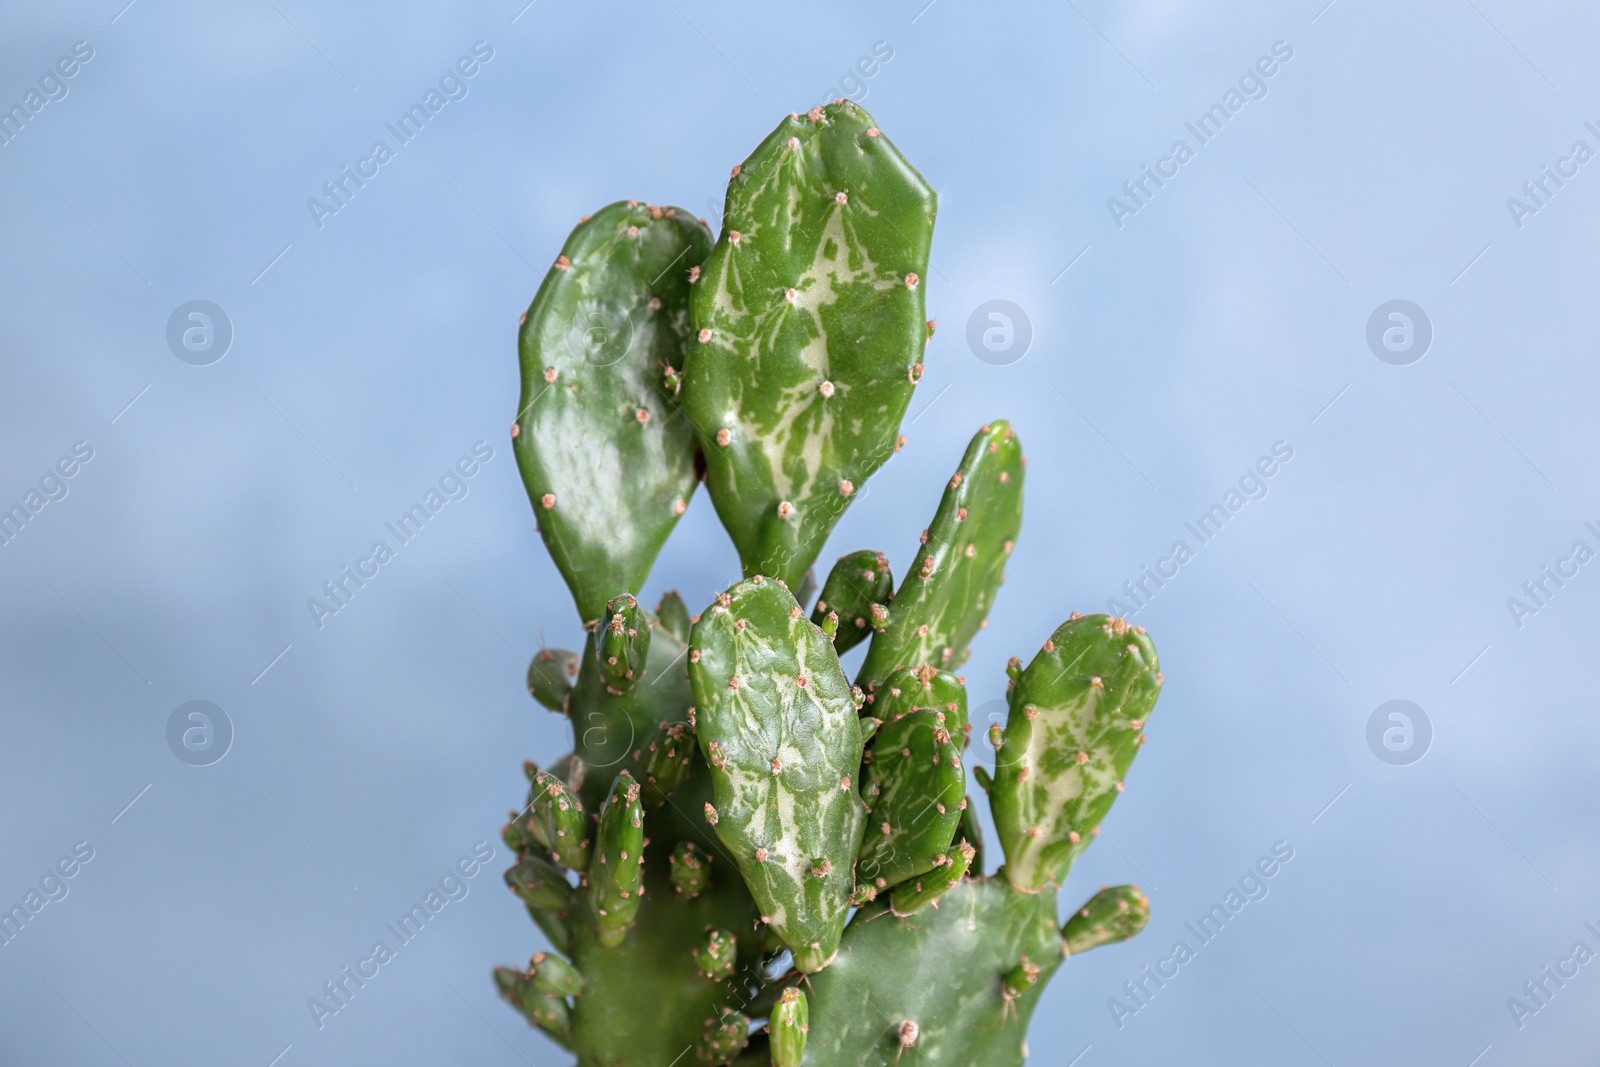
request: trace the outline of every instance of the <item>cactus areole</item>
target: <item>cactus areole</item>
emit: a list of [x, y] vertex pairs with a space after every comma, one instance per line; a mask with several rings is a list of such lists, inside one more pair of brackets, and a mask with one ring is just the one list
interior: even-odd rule
[[[582, 651], [540, 650], [525, 682], [537, 703], [572, 720], [574, 752], [541, 768], [524, 765], [531, 790], [502, 833], [517, 859], [505, 878], [542, 934], [527, 969], [497, 968], [493, 980], [510, 1005], [586, 1067], [666, 1067], [687, 1062], [778, 1067], [877, 1067], [911, 1059], [944, 1067], [1021, 1065], [1027, 1025], [1050, 976], [1072, 955], [1137, 934], [1149, 919], [1149, 900], [1134, 886], [1105, 887], [1061, 921], [1055, 894], [1120, 793], [1161, 687], [1151, 639], [1119, 618], [1071, 615], [1028, 663], [1009, 661], [1009, 721], [988, 731], [994, 772], [982, 747], [969, 753], [968, 690], [959, 670], [992, 605], [1022, 522], [1023, 448], [1010, 424], [994, 420], [977, 431], [897, 581], [881, 545], [845, 553], [812, 597], [812, 569], [833, 527], [871, 475], [904, 444], [899, 424], [923, 370], [924, 294], [936, 195], [861, 107], [843, 100], [786, 118], [732, 174], [719, 236], [681, 209], [628, 200], [602, 208], [575, 227], [523, 318], [519, 339], [523, 390], [511, 436], [540, 532], [575, 601]], [[659, 551], [702, 480], [743, 564], [744, 578], [701, 606], [669, 592], [652, 611], [637, 598]], [[989, 873], [967, 778], [969, 762], [992, 808], [1005, 865]], [[862, 669], [849, 679], [838, 655], [866, 642]]]

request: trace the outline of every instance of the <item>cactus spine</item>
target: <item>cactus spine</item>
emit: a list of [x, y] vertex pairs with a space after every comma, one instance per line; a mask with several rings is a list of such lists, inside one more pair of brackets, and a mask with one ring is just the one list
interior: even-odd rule
[[[577, 604], [583, 650], [541, 649], [527, 670], [535, 701], [572, 719], [574, 752], [542, 770], [528, 764], [529, 801], [502, 832], [516, 859], [505, 878], [553, 949], [493, 976], [506, 1000], [585, 1067], [665, 1067], [677, 1063], [831, 1067], [896, 1064], [909, 1052], [933, 1065], [1020, 1065], [1028, 1020], [1049, 978], [1069, 956], [1135, 935], [1149, 919], [1149, 901], [1136, 887], [1105, 888], [1060, 923], [1055, 893], [1121, 790], [1161, 684], [1150, 638], [1117, 618], [1072, 616], [1026, 667], [1011, 659], [1008, 724], [989, 729], [997, 769], [974, 774], [989, 798], [1006, 864], [988, 873], [973, 797], [968, 795], [969, 695], [958, 669], [992, 605], [1021, 526], [1024, 457], [1010, 424], [991, 421], [972, 439], [899, 583], [877, 549], [844, 554], [812, 598], [811, 570], [834, 525], [870, 475], [904, 443], [898, 426], [923, 368], [923, 290], [936, 203], [933, 192], [861, 107], [840, 101], [785, 120], [731, 176], [723, 230], [716, 240], [682, 210], [630, 201], [605, 207], [574, 229], [524, 318], [519, 340], [524, 388], [512, 436], [540, 531]], [[652, 613], [637, 599], [653, 561], [702, 479], [746, 575], [699, 611], [669, 592]], [[862, 641], [869, 647], [853, 682], [838, 656]]]

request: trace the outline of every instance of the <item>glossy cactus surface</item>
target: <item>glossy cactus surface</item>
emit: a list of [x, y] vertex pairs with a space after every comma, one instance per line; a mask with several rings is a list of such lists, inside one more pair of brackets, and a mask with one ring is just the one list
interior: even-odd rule
[[831, 643], [804, 615], [795, 599], [781, 583], [757, 575], [721, 594], [695, 627], [691, 640], [690, 675], [696, 699], [699, 743], [714, 784], [715, 828], [775, 933], [792, 949], [798, 969], [809, 973], [828, 965], [848, 915], [854, 863], [866, 819], [858, 780], [863, 748], [856, 704]]
[[609, 204], [575, 228], [524, 316], [519, 337], [522, 392], [515, 423], [514, 451], [546, 545], [576, 598], [583, 621], [597, 620], [611, 596], [638, 588], [695, 488], [697, 441], [666, 372], [681, 370], [689, 338], [689, 274], [708, 254], [712, 240], [704, 225], [684, 211], [630, 202]]
[[869, 807], [868, 827], [856, 860], [857, 880], [883, 890], [950, 861], [949, 855], [965, 801], [966, 778], [959, 749], [933, 709], [916, 709], [883, 724], [873, 738], [864, 772], [863, 795]]
[[745, 573], [783, 579], [795, 589], [858, 488], [894, 453], [900, 422], [922, 371], [922, 353], [927, 338], [924, 285], [936, 208], [934, 191], [858, 105], [845, 101], [786, 118], [733, 173], [728, 186], [723, 230], [692, 289], [693, 338], [684, 371], [684, 409], [706, 443], [706, 487], [743, 560]]
[[[1023, 450], [1008, 422], [988, 422], [969, 443], [899, 578], [877, 550], [841, 555], [812, 597], [813, 564], [837, 521], [874, 471], [904, 443], [899, 430], [932, 331], [922, 308], [935, 202], [933, 192], [859, 105], [843, 101], [788, 118], [733, 172], [718, 240], [681, 212], [630, 201], [604, 207], [574, 230], [525, 317], [520, 342], [524, 387], [513, 432], [521, 470], [544, 541], [576, 602], [572, 651], [541, 649], [525, 680], [535, 702], [571, 720], [572, 753], [543, 767], [525, 763], [528, 797], [501, 833], [516, 858], [504, 878], [539, 932], [493, 980], [506, 1001], [584, 1067], [831, 1067], [1020, 1065], [1029, 1023], [1051, 977], [1071, 956], [1132, 937], [1149, 922], [1149, 899], [1132, 885], [1101, 889], [1060, 922], [1056, 892], [1122, 790], [1162, 683], [1154, 648], [1143, 630], [1104, 616], [1071, 616], [1029, 662], [979, 661], [975, 694], [1008, 687], [1009, 719], [972, 745], [967, 675], [957, 673], [990, 613], [1022, 524]], [[651, 565], [703, 476], [745, 576], [721, 591], [642, 602]], [[987, 794], [1006, 864], [988, 871], [977, 806]], [[839, 657], [866, 641], [853, 685]]]
[[953, 669], [966, 660], [967, 646], [987, 618], [1021, 525], [1024, 464], [1020, 442], [1007, 422], [997, 421], [985, 426], [971, 441], [960, 464], [947, 483], [938, 508], [897, 591], [883, 632], [874, 636], [857, 683], [874, 692], [896, 668], [928, 666]]
[[839, 557], [830, 572], [812, 611], [811, 620], [821, 626], [830, 614], [836, 617], [838, 627], [833, 639], [836, 650], [841, 655], [883, 627], [888, 619], [888, 603], [893, 591], [893, 576], [887, 558], [880, 552], [865, 550]]
[[1087, 847], [1124, 784], [1125, 775], [1143, 741], [1143, 729], [1159, 694], [1162, 679], [1153, 645], [1142, 628], [1105, 615], [1089, 615], [1063, 622], [1025, 670], [1009, 695], [1009, 713], [992, 791], [994, 816], [1010, 882], [1020, 890], [1034, 893], [1049, 883], [1059, 883], [1073, 859]]

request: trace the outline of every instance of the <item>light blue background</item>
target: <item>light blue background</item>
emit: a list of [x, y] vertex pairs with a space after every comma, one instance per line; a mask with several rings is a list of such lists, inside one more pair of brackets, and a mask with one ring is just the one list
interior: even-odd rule
[[[571, 604], [535, 533], [505, 436], [516, 406], [515, 321], [578, 216], [625, 196], [713, 213], [729, 170], [786, 112], [817, 104], [879, 40], [894, 54], [857, 95], [942, 197], [927, 303], [939, 322], [903, 451], [859, 499], [824, 554], [878, 546], [901, 573], [967, 437], [985, 419], [1011, 417], [1030, 452], [1027, 517], [1004, 592], [966, 670], [975, 706], [1002, 694], [1005, 657], [1029, 653], [1070, 610], [1097, 611], [1279, 440], [1295, 457], [1137, 616], [1161, 649], [1167, 689], [1123, 798], [1063, 894], [1065, 908], [1106, 882], [1140, 881], [1155, 911], [1141, 938], [1070, 962], [1047, 990], [1029, 1040], [1036, 1064], [1592, 1064], [1600, 1046], [1600, 963], [1591, 963], [1519, 1031], [1505, 1003], [1600, 921], [1593, 660], [1600, 567], [1590, 563], [1519, 629], [1505, 603], [1599, 519], [1594, 306], [1600, 163], [1591, 163], [1519, 229], [1505, 203], [1600, 119], [1595, 12], [1581, 4], [1475, 0], [1181, 3], [746, 5], [695, 0], [348, 4], [102, 0], [10, 6], [0, 18], [0, 103], [11, 104], [80, 39], [96, 56], [0, 155], [0, 504], [11, 506], [80, 439], [96, 456], [1, 554], [0, 899], [10, 904], [80, 839], [95, 857], [0, 956], [0, 1058], [9, 1064], [569, 1063], [494, 997], [489, 968], [523, 961], [540, 943], [504, 887], [498, 827], [524, 790], [519, 762], [564, 752], [566, 723], [533, 707], [521, 685], [530, 652], [579, 641]], [[305, 1004], [480, 839], [497, 860], [321, 1032]], [[480, 439], [495, 456], [434, 522], [319, 632], [304, 605]], [[320, 230], [304, 204], [480, 39], [495, 56], [435, 120]], [[1278, 40], [1295, 52], [1268, 87], [1120, 230], [1105, 205]], [[1120, 1031], [1106, 1004], [1279, 840], [1295, 859]], [[737, 576], [732, 550], [700, 494], [659, 561], [645, 599], [676, 586], [697, 607]], [[228, 356], [209, 368], [180, 363], [163, 340], [168, 314], [194, 297], [225, 307], [237, 333]], [[225, 707], [237, 734], [224, 761], [194, 769], [166, 749], [167, 716], [191, 698]], [[1422, 762], [1393, 768], [1367, 749], [1367, 716], [1395, 697], [1425, 708], [1436, 734]], [[1366, 347], [1367, 316], [1395, 297], [1422, 305], [1436, 334], [1420, 363], [1390, 367]], [[1026, 308], [1035, 338], [1020, 363], [991, 367], [966, 347], [968, 315], [996, 297]]]

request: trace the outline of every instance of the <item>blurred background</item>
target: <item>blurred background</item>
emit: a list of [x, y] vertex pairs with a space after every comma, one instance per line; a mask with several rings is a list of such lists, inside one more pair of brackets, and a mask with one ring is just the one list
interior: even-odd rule
[[[897, 456], [859, 497], [822, 556], [879, 547], [901, 574], [970, 433], [992, 417], [1012, 418], [1030, 456], [1026, 522], [996, 608], [965, 669], [980, 734], [1010, 654], [1028, 655], [1070, 610], [1126, 612], [1156, 638], [1167, 685], [1127, 791], [1062, 895], [1064, 909], [1105, 883], [1141, 883], [1155, 912], [1143, 936], [1070, 962], [1048, 988], [1031, 1033], [1033, 1063], [1591, 1065], [1600, 1047], [1600, 963], [1571, 963], [1578, 942], [1600, 954], [1600, 779], [1591, 681], [1600, 587], [1594, 302], [1600, 191], [1600, 83], [1591, 52], [1600, 17], [1586, 5], [1476, 0], [987, 5], [957, 0], [763, 7], [704, 0], [312, 4], [299, 0], [64, 0], [0, 13], [0, 505], [10, 517], [0, 545], [0, 905], [38, 903], [0, 949], [0, 1059], [7, 1064], [568, 1064], [494, 995], [490, 967], [525, 962], [540, 937], [505, 887], [499, 827], [526, 792], [520, 762], [566, 752], [567, 724], [529, 701], [522, 672], [535, 649], [580, 643], [575, 609], [537, 537], [506, 437], [517, 401], [516, 321], [578, 216], [620, 197], [679, 204], [717, 224], [726, 175], [784, 115], [841, 95], [860, 101], [941, 195], [927, 303], [939, 323]], [[398, 957], [320, 1029], [306, 1004], [481, 841], [495, 857]], [[696, 609], [737, 577], [736, 557], [702, 492], [661, 556], [643, 600], [676, 587]], [[384, 529], [476, 446], [492, 455], [422, 533], [398, 547]], [[1274, 848], [1293, 854], [1208, 945], [1186, 930]], [[306, 604], [382, 538], [398, 549], [378, 575], [321, 625]], [[465, 56], [478, 60], [409, 143], [386, 130]], [[1142, 1002], [1124, 991], [1182, 938], [1197, 956]], [[338, 201], [324, 191], [382, 140], [393, 156]], [[209, 734], [198, 755], [180, 741], [197, 707]]]

